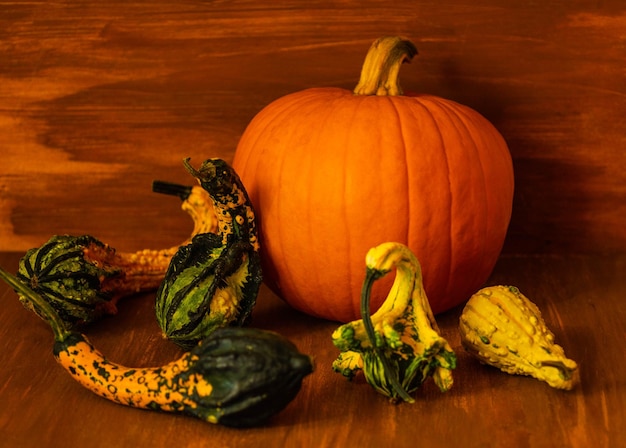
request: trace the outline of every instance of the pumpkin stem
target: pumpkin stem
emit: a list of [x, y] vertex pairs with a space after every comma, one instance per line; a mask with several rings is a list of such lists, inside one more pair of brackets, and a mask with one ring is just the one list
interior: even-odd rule
[[359, 82], [353, 92], [357, 95], [366, 95], [393, 96], [402, 95], [403, 92], [400, 86], [398, 76], [401, 65], [406, 62], [410, 62], [414, 56], [418, 53], [417, 49], [413, 43], [405, 39], [398, 37], [384, 37], [376, 40], [371, 46], [367, 54], [363, 65]]

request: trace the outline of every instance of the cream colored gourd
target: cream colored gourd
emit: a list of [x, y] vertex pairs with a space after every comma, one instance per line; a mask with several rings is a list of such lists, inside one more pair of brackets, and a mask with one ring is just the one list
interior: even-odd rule
[[570, 390], [573, 386], [577, 375], [577, 363], [567, 358], [562, 347], [554, 343], [554, 335], [547, 327], [537, 306], [513, 286], [492, 286], [480, 290], [468, 300], [460, 317], [460, 327], [461, 341], [465, 349], [484, 363], [494, 366], [507, 373], [531, 376], [547, 383], [554, 388]]

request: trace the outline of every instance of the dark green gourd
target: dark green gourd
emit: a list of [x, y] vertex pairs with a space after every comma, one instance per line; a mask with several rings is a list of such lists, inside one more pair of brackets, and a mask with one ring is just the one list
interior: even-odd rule
[[[115, 257], [115, 250], [90, 235], [79, 236], [55, 235], [40, 247], [28, 250], [19, 263], [17, 277], [26, 283], [35, 291], [44, 296], [67, 325], [73, 326], [94, 321], [104, 313], [114, 311], [115, 299], [124, 293], [114, 291], [114, 280], [124, 276], [124, 271], [118, 266], [105, 262], [95, 262], [95, 257], [106, 260]], [[29, 301], [20, 295], [20, 302], [26, 307], [36, 312]]]
[[[254, 211], [244, 187], [235, 171], [222, 159], [210, 159], [203, 162], [198, 170], [192, 167], [187, 158], [184, 162], [186, 168], [199, 182], [211, 198], [217, 219], [217, 229], [215, 233], [209, 232], [195, 235], [190, 244], [180, 247], [172, 259], [164, 280], [157, 291], [155, 308], [159, 325], [166, 337], [185, 348], [190, 348], [217, 328], [228, 326], [242, 326], [248, 322], [254, 305], [262, 279], [261, 266]], [[154, 189], [164, 193], [177, 194], [177, 185], [155, 180]]]

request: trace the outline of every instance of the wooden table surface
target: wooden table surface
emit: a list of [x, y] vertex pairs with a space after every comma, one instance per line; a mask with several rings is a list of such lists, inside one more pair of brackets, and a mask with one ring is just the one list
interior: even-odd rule
[[[51, 352], [52, 334], [45, 324], [21, 306], [14, 291], [0, 284], [0, 399], [0, 445], [27, 447], [62, 446], [67, 448], [89, 446], [137, 447], [141, 446], [220, 447], [260, 446], [311, 447], [379, 446], [468, 447], [621, 447], [626, 439], [626, 361], [623, 344], [626, 331], [626, 276], [626, 256], [502, 257], [488, 283], [493, 284], [515, 284], [541, 307], [546, 321], [569, 356], [580, 364], [580, 382], [573, 391], [556, 390], [532, 378], [509, 375], [482, 365], [462, 351], [457, 331], [458, 309], [439, 315], [438, 322], [459, 358], [453, 389], [442, 395], [431, 380], [415, 393], [416, 403], [393, 405], [361, 380], [349, 382], [331, 370], [331, 363], [338, 353], [329, 337], [338, 324], [309, 317], [291, 309], [263, 287], [253, 317], [252, 326], [278, 331], [315, 359], [315, 372], [305, 379], [302, 390], [290, 405], [265, 426], [251, 429], [233, 429], [209, 424], [193, 418], [132, 409], [106, 401], [79, 386], [55, 362]], [[130, 366], [152, 366], [171, 361], [180, 354], [178, 349], [160, 337], [153, 310], [153, 293], [126, 299], [118, 315], [106, 319], [85, 330], [92, 342], [112, 360]], [[0, 265], [14, 271], [20, 254], [4, 253], [0, 255]]]
[[[329, 367], [337, 353], [329, 338], [337, 324], [298, 314], [263, 287], [252, 325], [279, 331], [316, 359], [316, 368], [295, 400], [266, 427], [243, 430], [230, 429], [183, 417], [129, 409], [103, 400], [78, 386], [53, 360], [50, 329], [21, 306], [12, 290], [0, 283], [0, 447], [274, 447], [595, 447], [626, 447], [625, 275], [626, 269], [626, 72], [626, 9], [623, 0], [527, 2], [496, 0], [423, 1], [329, 0], [90, 1], [0, 2], [0, 266], [15, 272], [20, 255], [56, 234], [91, 234], [121, 251], [170, 246], [187, 238], [191, 225], [176, 201], [150, 192], [152, 180], [190, 181], [180, 161], [188, 156], [197, 163], [212, 156], [231, 161], [240, 135], [256, 113], [279, 96], [310, 87], [355, 87], [366, 50], [374, 39], [391, 34], [411, 38], [421, 54], [400, 73], [404, 89], [434, 94], [471, 106], [496, 125], [510, 146], [516, 177], [513, 217], [502, 256], [488, 283], [514, 284], [537, 303], [566, 353], [580, 364], [581, 384], [571, 392], [558, 391], [533, 379], [511, 376], [478, 364], [461, 350], [456, 327], [460, 308], [437, 317], [459, 357], [453, 390], [442, 395], [430, 381], [416, 395], [416, 404], [391, 405], [362, 381], [348, 383]], [[179, 357], [178, 349], [160, 337], [153, 310], [154, 295], [147, 294], [124, 301], [118, 315], [89, 327], [87, 334], [110, 359], [131, 366], [155, 366]]]

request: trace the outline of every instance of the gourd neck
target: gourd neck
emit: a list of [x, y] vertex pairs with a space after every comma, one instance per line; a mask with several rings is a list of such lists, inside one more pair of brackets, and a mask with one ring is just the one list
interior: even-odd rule
[[402, 64], [406, 62], [410, 62], [414, 56], [418, 53], [417, 49], [413, 43], [405, 39], [398, 37], [383, 37], [376, 40], [369, 49], [362, 67], [360, 79], [353, 92], [356, 95], [398, 96], [404, 94], [399, 83], [399, 71]]
[[395, 269], [396, 271], [394, 281], [382, 307], [387, 312], [392, 310], [403, 310], [409, 307], [414, 290], [423, 291], [422, 278], [422, 272], [419, 262], [407, 247], [400, 243], [388, 242], [374, 248], [370, 249], [366, 255], [366, 261], [367, 271], [372, 271], [377, 272], [376, 278], [380, 278]]

